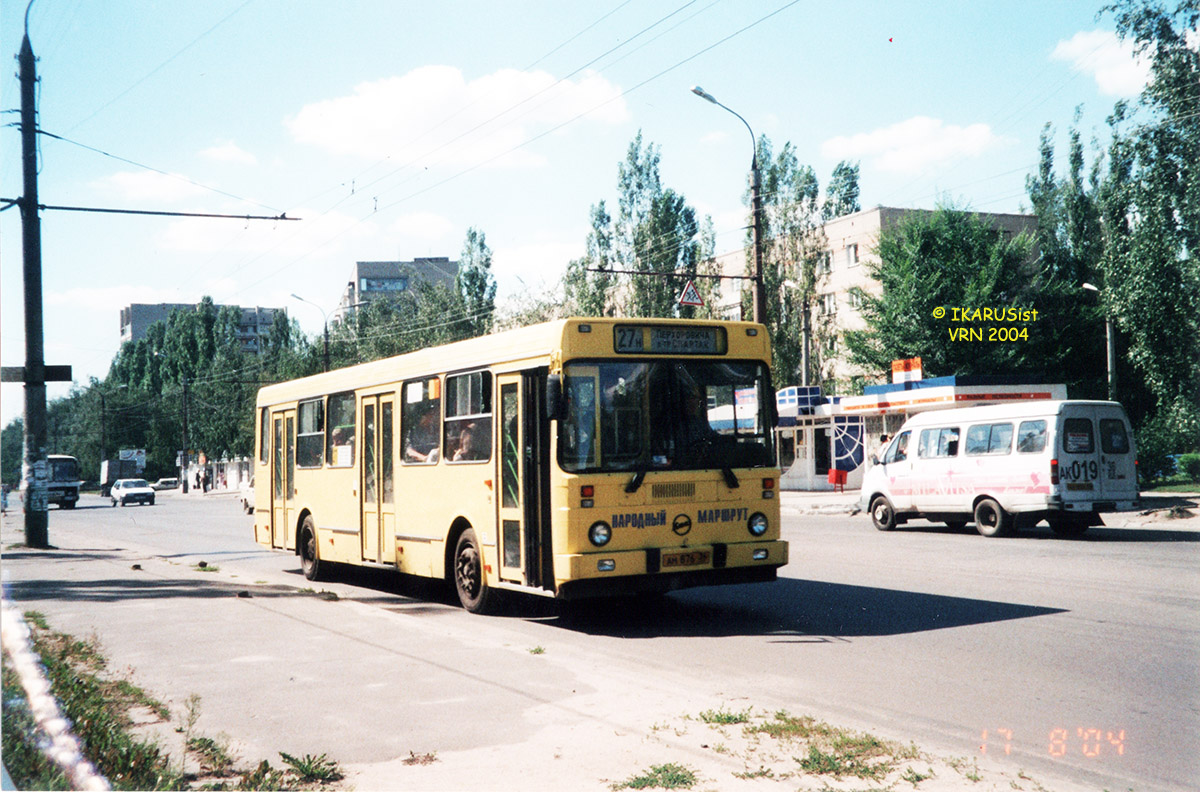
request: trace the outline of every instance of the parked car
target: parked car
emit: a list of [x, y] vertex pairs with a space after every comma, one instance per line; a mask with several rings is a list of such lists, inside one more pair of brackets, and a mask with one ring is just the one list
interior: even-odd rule
[[253, 514], [255, 510], [255, 499], [254, 476], [251, 476], [248, 481], [242, 481], [239, 488], [241, 505], [244, 512], [248, 514]]
[[153, 486], [153, 489], [158, 490], [170, 490], [179, 488], [180, 482], [178, 478], [171, 477], [173, 478], [161, 478], [156, 481]]
[[113, 507], [118, 505], [125, 506], [132, 503], [142, 503], [150, 505], [155, 505], [155, 491], [145, 479], [119, 479], [112, 486], [110, 492], [110, 499]]

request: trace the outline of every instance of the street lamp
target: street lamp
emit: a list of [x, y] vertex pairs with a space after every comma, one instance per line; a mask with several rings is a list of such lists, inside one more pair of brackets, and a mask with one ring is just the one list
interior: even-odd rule
[[691, 90], [697, 96], [724, 109], [741, 120], [749, 132], [752, 140], [752, 201], [754, 244], [754, 272], [752, 280], [753, 298], [753, 322], [762, 323], [766, 321], [765, 298], [763, 286], [762, 259], [762, 240], [761, 217], [762, 212], [760, 190], [760, 174], [757, 159], [757, 140], [752, 129], [746, 120], [738, 113], [722, 103], [698, 86], [694, 86]]
[[[1110, 401], [1117, 401], [1116, 375], [1116, 364], [1115, 341], [1112, 320], [1106, 307], [1105, 310], [1106, 345], [1107, 349], [1108, 396]], [[1082, 283], [1082, 289], [1095, 292], [1099, 295], [1102, 290], [1090, 283]]]
[[324, 358], [324, 371], [328, 372], [330, 368], [329, 345], [328, 313], [319, 305], [292, 292], [290, 296], [295, 299], [313, 306], [317, 308], [323, 315]]

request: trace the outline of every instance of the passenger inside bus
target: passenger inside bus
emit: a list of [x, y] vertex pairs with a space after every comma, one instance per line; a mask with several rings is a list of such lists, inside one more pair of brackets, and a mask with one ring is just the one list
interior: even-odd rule
[[477, 431], [476, 424], [472, 422], [463, 428], [459, 434], [457, 447], [450, 461], [471, 461], [485, 458], [485, 453], [482, 447], [483, 439], [474, 437]]
[[415, 426], [410, 429], [406, 439], [405, 460], [411, 462], [436, 462], [437, 458], [439, 434], [435, 409], [428, 409], [420, 415]]

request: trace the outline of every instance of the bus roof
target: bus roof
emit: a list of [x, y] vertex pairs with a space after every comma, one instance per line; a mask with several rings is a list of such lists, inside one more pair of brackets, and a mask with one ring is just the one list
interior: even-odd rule
[[[406, 379], [491, 366], [521, 368], [540, 363], [551, 364], [550, 355], [566, 346], [570, 338], [583, 338], [581, 326], [603, 327], [609, 330], [615, 325], [658, 325], [723, 326], [729, 328], [732, 337], [735, 328], [760, 328], [755, 337], [761, 344], [760, 356], [768, 362], [770, 358], [769, 340], [764, 328], [753, 323], [710, 320], [619, 318], [588, 318], [574, 317], [533, 325], [433, 347], [262, 387], [259, 392], [258, 405], [268, 405], [391, 383]], [[595, 349], [604, 333], [586, 337]], [[605, 339], [605, 354], [612, 354], [611, 342]], [[671, 356], [646, 354], [646, 358]], [[581, 332], [578, 337], [571, 329]]]

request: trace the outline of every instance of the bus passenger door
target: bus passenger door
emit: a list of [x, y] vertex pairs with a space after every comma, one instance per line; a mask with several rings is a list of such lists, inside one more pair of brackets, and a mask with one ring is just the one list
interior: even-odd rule
[[549, 515], [549, 422], [543, 418], [542, 400], [545, 392], [546, 370], [540, 369], [516, 374], [497, 375], [500, 419], [496, 479], [499, 483], [497, 534], [501, 579], [530, 586], [552, 589], [554, 584]]
[[271, 448], [272, 483], [270, 488], [272, 521], [271, 542], [274, 548], [286, 548], [295, 514], [295, 487], [294, 483], [295, 465], [295, 409], [274, 413], [272, 417], [273, 425]]
[[394, 561], [395, 509], [394, 486], [395, 438], [394, 425], [394, 395], [389, 394], [381, 396], [367, 396], [362, 398], [360, 413], [362, 417], [362, 479], [361, 483], [362, 501], [361, 538], [362, 556], [364, 560], [389, 562]]
[[525, 584], [523, 542], [525, 520], [522, 507], [524, 466], [521, 417], [521, 378], [519, 374], [497, 375], [500, 422], [498, 432], [499, 443], [496, 479], [499, 483], [497, 546], [499, 550], [500, 579]]

